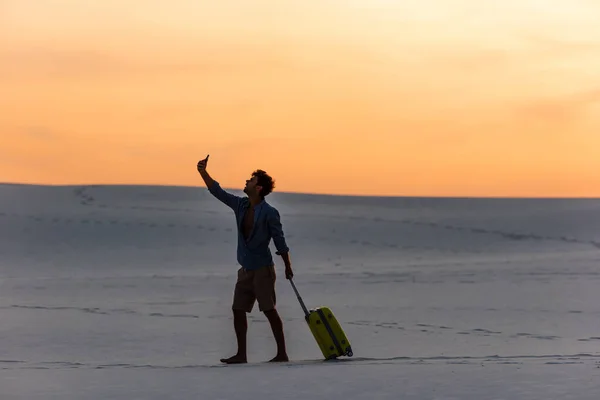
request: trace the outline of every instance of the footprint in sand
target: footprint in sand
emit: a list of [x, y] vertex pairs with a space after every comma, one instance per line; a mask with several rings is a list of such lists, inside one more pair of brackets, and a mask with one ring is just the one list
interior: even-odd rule
[[476, 328], [477, 329], [473, 329], [473, 332], [489, 334], [501, 334], [501, 332], [491, 331], [486, 329]]
[[577, 340], [583, 342], [596, 341], [600, 341], [600, 337], [589, 337], [591, 338], [583, 339], [579, 339]]

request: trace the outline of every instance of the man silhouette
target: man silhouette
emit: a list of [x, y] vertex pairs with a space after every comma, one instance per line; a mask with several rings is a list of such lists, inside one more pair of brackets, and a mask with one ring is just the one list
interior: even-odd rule
[[274, 180], [264, 171], [257, 168], [246, 182], [244, 190], [246, 197], [236, 196], [222, 189], [219, 183], [210, 176], [206, 169], [209, 156], [198, 162], [197, 169], [204, 181], [210, 193], [234, 211], [237, 224], [237, 260], [240, 265], [237, 276], [232, 307], [238, 350], [234, 356], [222, 359], [221, 362], [229, 364], [247, 363], [246, 339], [247, 333], [247, 321], [246, 314], [251, 312], [255, 302], [268, 319], [277, 345], [277, 355], [269, 362], [284, 362], [289, 360], [286, 350], [282, 321], [276, 309], [275, 281], [276, 277], [274, 263], [269, 246], [272, 238], [277, 250], [276, 254], [280, 255], [284, 261], [286, 278], [291, 279], [293, 275], [289, 253], [282, 227], [278, 210], [265, 201], [265, 197], [274, 190]]

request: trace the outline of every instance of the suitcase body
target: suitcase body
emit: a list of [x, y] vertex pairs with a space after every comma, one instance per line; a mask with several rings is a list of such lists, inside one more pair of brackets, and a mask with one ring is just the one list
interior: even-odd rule
[[318, 307], [310, 310], [306, 316], [306, 320], [313, 335], [322, 353], [326, 360], [334, 359], [341, 356], [345, 356], [352, 357], [353, 353], [350, 343], [345, 333], [330, 308], [326, 307]]
[[308, 310], [303, 301], [292, 279], [289, 280], [304, 312], [306, 321], [322, 353], [326, 360], [330, 360], [342, 356], [353, 357], [353, 352], [350, 343], [338, 321], [329, 307], [318, 307]]

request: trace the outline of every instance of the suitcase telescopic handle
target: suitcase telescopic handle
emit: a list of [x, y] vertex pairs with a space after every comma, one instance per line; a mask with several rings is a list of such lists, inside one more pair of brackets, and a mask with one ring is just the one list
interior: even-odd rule
[[309, 313], [298, 291], [292, 279], [290, 279], [290, 282], [296, 295], [299, 302], [304, 312], [306, 317], [310, 316], [309, 315]]

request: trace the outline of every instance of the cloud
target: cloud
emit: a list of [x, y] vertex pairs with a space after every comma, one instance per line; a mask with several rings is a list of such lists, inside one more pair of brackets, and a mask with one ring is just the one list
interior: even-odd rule
[[15, 142], [14, 139], [20, 140], [21, 139], [37, 141], [46, 141], [44, 142], [56, 141], [60, 139], [61, 135], [49, 128], [42, 126], [34, 126], [36, 125], [18, 127], [11, 124], [7, 124], [0, 121], [0, 136], [5, 143], [3, 144], [9, 144]]
[[580, 39], [565, 39], [550, 35], [532, 34], [526, 34], [521, 37], [525, 42], [531, 46], [526, 49], [530, 56], [546, 56], [551, 58], [558, 57], [564, 57], [583, 56], [588, 55], [596, 57], [600, 48], [600, 40], [595, 40], [591, 37], [584, 40]]
[[53, 131], [47, 128], [43, 127], [35, 127], [34, 126], [25, 128], [22, 132], [28, 137], [32, 139], [43, 141], [54, 141], [58, 139], [58, 135]]
[[44, 145], [40, 146], [39, 143], [50, 142], [55, 142], [57, 138], [55, 134], [48, 130], [37, 128], [29, 128], [17, 130], [15, 129], [4, 129], [6, 126], [0, 126], [1, 138], [2, 146], [0, 146], [0, 164], [5, 168], [0, 172], [11, 174], [11, 170], [13, 171], [24, 168], [36, 168], [43, 167], [45, 162], [44, 158], [45, 154], [39, 152], [39, 147], [45, 147]]
[[575, 124], [581, 118], [588, 107], [600, 102], [600, 88], [594, 90], [581, 92], [566, 96], [551, 98], [543, 98], [517, 108], [516, 112], [517, 118], [535, 122], [540, 122], [554, 126], [563, 127]]
[[201, 43], [187, 42], [186, 46], [170, 48], [166, 45], [151, 50], [139, 51], [132, 45], [128, 51], [112, 49], [106, 45], [99, 46], [95, 49], [90, 49], [76, 43], [67, 43], [42, 46], [24, 45], [14, 46], [0, 50], [1, 69], [21, 78], [25, 76], [42, 76], [46, 79], [51, 78], [94, 78], [98, 77], [123, 78], [136, 78], [141, 74], [173, 74], [190, 73], [213, 74], [235, 74], [251, 72], [267, 73], [268, 70], [286, 69], [293, 66], [292, 61], [280, 47], [274, 45], [250, 43], [242, 44], [222, 43], [218, 46], [209, 46]]

